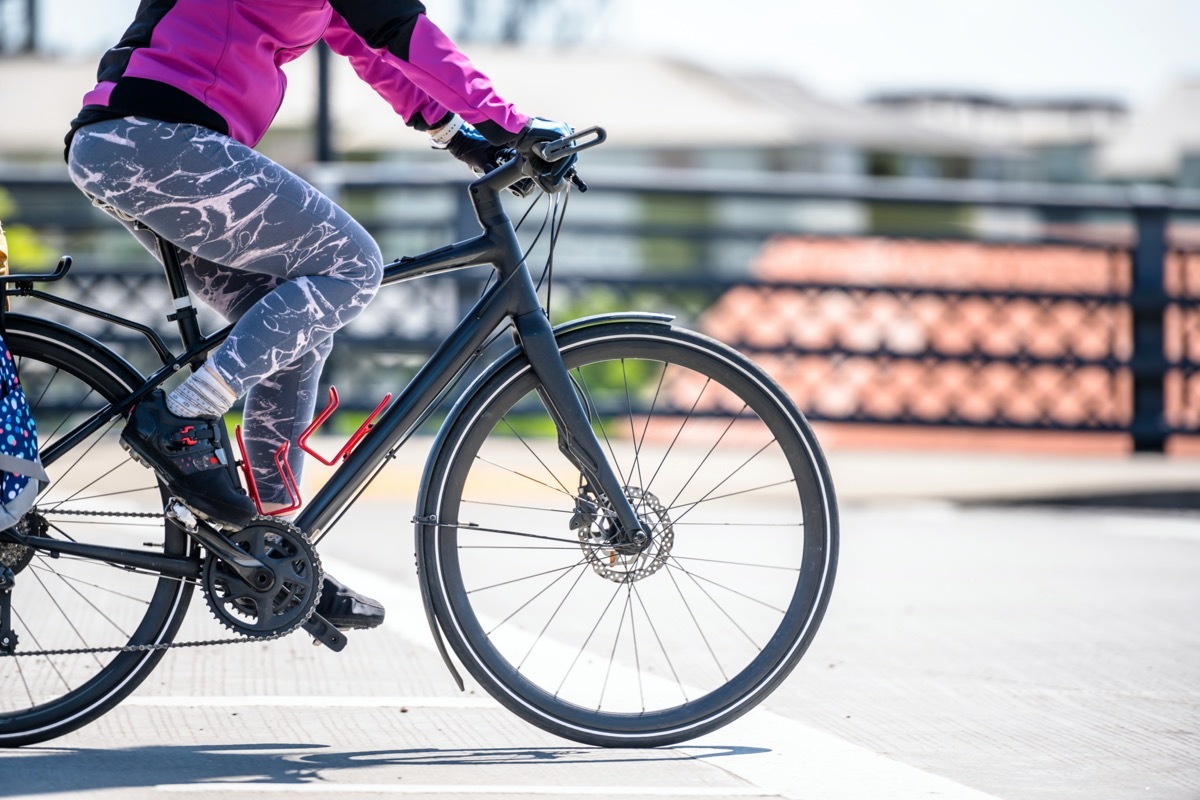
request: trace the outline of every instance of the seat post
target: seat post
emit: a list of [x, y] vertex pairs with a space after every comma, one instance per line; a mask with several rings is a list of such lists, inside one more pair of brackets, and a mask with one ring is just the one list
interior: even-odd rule
[[190, 347], [203, 337], [199, 326], [197, 313], [193, 305], [180, 262], [177, 248], [172, 244], [160, 236], [156, 236], [159, 253], [173, 301], [174, 311], [167, 316], [168, 320], [176, 322], [179, 328], [182, 341], [185, 347]]

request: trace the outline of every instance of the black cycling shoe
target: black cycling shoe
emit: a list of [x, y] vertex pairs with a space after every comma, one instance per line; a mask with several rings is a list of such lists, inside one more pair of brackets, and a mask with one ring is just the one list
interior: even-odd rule
[[355, 592], [329, 575], [325, 573], [320, 599], [314, 611], [340, 630], [363, 629], [375, 628], [384, 622], [385, 610], [379, 602]]
[[121, 443], [137, 460], [152, 468], [180, 500], [199, 515], [213, 521], [239, 527], [247, 526], [256, 513], [256, 506], [241, 488], [233, 459], [228, 434], [221, 419], [183, 418], [175, 415], [167, 408], [165, 392], [156, 390], [134, 408], [121, 435]]

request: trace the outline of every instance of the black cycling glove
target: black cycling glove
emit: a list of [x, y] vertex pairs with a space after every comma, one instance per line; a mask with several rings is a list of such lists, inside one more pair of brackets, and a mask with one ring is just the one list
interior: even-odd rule
[[[436, 147], [444, 148], [460, 161], [466, 164], [478, 175], [482, 175], [517, 157], [517, 153], [512, 147], [492, 144], [472, 126], [456, 118], [442, 128], [430, 133]], [[519, 196], [524, 197], [532, 193], [535, 188], [534, 183], [528, 179], [524, 179], [510, 187], [510, 191]]]
[[512, 145], [528, 161], [533, 173], [531, 177], [546, 192], [553, 193], [561, 190], [566, 185], [569, 175], [579, 156], [573, 154], [557, 161], [549, 162], [539, 157], [534, 151], [534, 145], [558, 140], [573, 134], [573, 129], [565, 123], [534, 117], [529, 122]]

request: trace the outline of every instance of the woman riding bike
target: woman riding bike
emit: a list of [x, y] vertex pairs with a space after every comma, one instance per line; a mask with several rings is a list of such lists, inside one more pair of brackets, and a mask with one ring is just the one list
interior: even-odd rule
[[[497, 94], [490, 83], [427, 16], [417, 0], [363, 3], [346, 0], [144, 0], [120, 42], [101, 58], [97, 84], [87, 95], [66, 139], [71, 180], [98, 206], [117, 218], [157, 257], [154, 233], [177, 248], [190, 291], [235, 325], [230, 336], [190, 377], [167, 395], [158, 390], [131, 410], [121, 443], [152, 468], [182, 503], [217, 526], [244, 527], [258, 509], [240, 486], [222, 416], [244, 394], [245, 447], [264, 511], [278, 510], [288, 502], [287, 488], [274, 464], [274, 452], [287, 440], [291, 470], [299, 477], [304, 454], [295, 441], [312, 420], [321, 368], [332, 347], [332, 334], [362, 311], [379, 288], [384, 260], [376, 243], [343, 209], [293, 173], [252, 149], [261, 140], [281, 104], [287, 82], [281, 68], [321, 40], [346, 58], [407, 123], [480, 173], [519, 153], [528, 160], [540, 188], [556, 192], [567, 178], [575, 157], [550, 164], [534, 155], [534, 145], [570, 134], [568, 125], [523, 115]], [[317, 613], [341, 628], [371, 628], [383, 622], [382, 606], [326, 576]]]

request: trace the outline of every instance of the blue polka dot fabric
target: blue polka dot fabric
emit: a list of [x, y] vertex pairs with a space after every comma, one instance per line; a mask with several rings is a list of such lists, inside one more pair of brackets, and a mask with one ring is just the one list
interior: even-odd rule
[[0, 528], [4, 527], [4, 512], [23, 514], [33, 499], [22, 496], [37, 492], [25, 492], [33, 479], [46, 480], [46, 475], [39, 462], [36, 428], [27, 400], [21, 386], [11, 353], [0, 338], [3, 355], [0, 359], [0, 508]]

